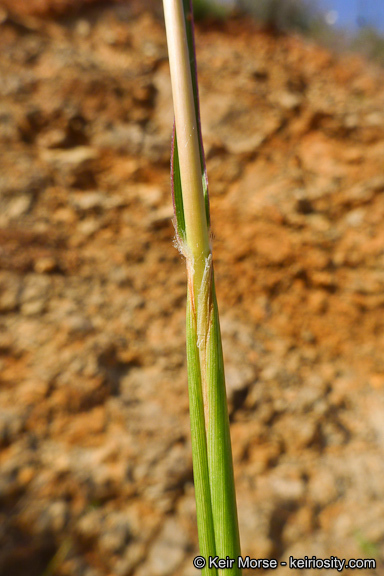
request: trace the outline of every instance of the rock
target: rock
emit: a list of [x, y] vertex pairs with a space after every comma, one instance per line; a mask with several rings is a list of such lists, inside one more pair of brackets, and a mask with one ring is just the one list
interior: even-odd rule
[[76, 28], [75, 30], [78, 35], [82, 38], [88, 38], [91, 32], [91, 27], [89, 22], [85, 19], [79, 19], [76, 24]]
[[41, 314], [45, 311], [46, 307], [45, 302], [41, 300], [39, 301], [34, 301], [28, 302], [22, 305], [21, 309], [21, 313], [26, 316], [36, 316]]
[[60, 182], [65, 185], [76, 186], [83, 186], [93, 181], [90, 175], [96, 166], [96, 162], [99, 158], [99, 151], [95, 148], [88, 146], [78, 146], [69, 150], [53, 149], [41, 149], [40, 155], [41, 159], [56, 171]]
[[93, 567], [82, 567], [81, 570], [81, 576], [102, 576], [102, 572], [99, 570]]
[[44, 161], [56, 167], [65, 171], [68, 170], [75, 170], [84, 168], [94, 161], [100, 156], [97, 150], [91, 147], [83, 146], [79, 146], [74, 148], [66, 150], [45, 150], [41, 152], [41, 156]]
[[36, 476], [36, 471], [34, 467], [30, 465], [29, 465], [24, 468], [21, 469], [18, 474], [18, 478], [17, 479], [19, 484], [22, 488], [26, 488], [33, 481]]
[[0, 137], [2, 142], [5, 143], [19, 140], [19, 133], [18, 124], [12, 109], [7, 107], [3, 103], [0, 107]]
[[8, 410], [0, 410], [0, 446], [6, 446], [14, 442], [23, 430], [25, 421], [25, 419], [18, 409]]
[[103, 553], [107, 555], [114, 554], [119, 554], [124, 551], [131, 537], [131, 528], [129, 518], [121, 512], [115, 512], [106, 516], [102, 533], [99, 539], [99, 544]]
[[194, 557], [198, 555], [198, 551], [196, 551], [196, 553], [192, 556], [190, 556], [189, 561], [186, 562], [186, 565], [184, 569], [181, 574], [183, 575], [181, 576], [199, 576], [197, 575], [201, 573], [201, 571], [197, 569], [193, 566], [193, 561]]
[[18, 308], [20, 301], [21, 285], [21, 281], [19, 277], [13, 274], [5, 272], [0, 272], [0, 312], [5, 313], [10, 312]]
[[102, 226], [103, 225], [99, 218], [95, 218], [89, 217], [81, 221], [78, 225], [78, 231], [83, 235], [87, 237], [90, 237], [98, 231]]
[[19, 217], [23, 216], [28, 213], [32, 205], [32, 198], [27, 195], [23, 195], [9, 200], [6, 207], [4, 215], [11, 220], [21, 218]]
[[255, 371], [253, 367], [248, 365], [235, 365], [227, 364], [225, 368], [226, 382], [228, 400], [231, 402], [235, 399], [236, 395], [243, 394], [247, 391], [255, 379]]
[[13, 336], [8, 332], [2, 332], [4, 333], [0, 333], [0, 354], [10, 354], [13, 352], [15, 352], [14, 347], [15, 349], [15, 340]]
[[270, 477], [271, 487], [275, 495], [283, 501], [300, 501], [303, 497], [305, 493], [305, 485], [303, 480], [299, 476], [295, 474], [291, 477], [284, 473], [282, 468], [281, 470], [277, 470], [275, 474], [271, 474]]
[[85, 335], [90, 333], [94, 330], [94, 326], [91, 319], [78, 315], [68, 316], [64, 322], [64, 326], [67, 327], [69, 334], [74, 335]]
[[144, 141], [144, 132], [140, 125], [132, 124], [118, 124], [99, 134], [95, 135], [93, 142], [96, 147], [102, 149], [111, 149], [120, 153], [136, 155], [140, 155]]
[[289, 451], [301, 450], [305, 447], [317, 445], [315, 444], [319, 442], [319, 424], [316, 418], [309, 420], [300, 414], [294, 417], [290, 416], [282, 418], [278, 425], [285, 442], [286, 450]]
[[55, 501], [57, 502], [52, 502], [45, 506], [37, 520], [36, 527], [38, 532], [47, 534], [56, 533], [62, 533], [69, 519], [69, 506], [67, 502], [63, 501]]
[[202, 114], [207, 120], [203, 125], [203, 138], [210, 143], [220, 142], [230, 154], [245, 154], [254, 153], [261, 146], [265, 139], [275, 132], [281, 124], [281, 119], [279, 113], [268, 107], [263, 106], [263, 110], [259, 110], [259, 114], [255, 115], [251, 109], [237, 106], [233, 104], [230, 98], [225, 98], [221, 95], [216, 94], [212, 94], [203, 99], [201, 103], [202, 110]]
[[[269, 136], [279, 128], [280, 123], [280, 119], [272, 115], [266, 119], [265, 124], [259, 127], [254, 126], [252, 130], [251, 124], [251, 117], [244, 114], [239, 110], [231, 111], [230, 116], [223, 118], [222, 123], [217, 128], [217, 133], [229, 153], [234, 154], [244, 154], [255, 153], [265, 140]], [[227, 127], [229, 123], [229, 130]]]
[[105, 514], [102, 509], [93, 509], [84, 513], [81, 517], [76, 524], [75, 530], [80, 540], [89, 545], [90, 544], [94, 545], [95, 543], [100, 537], [103, 532], [104, 520]]
[[87, 192], [75, 193], [71, 195], [71, 201], [75, 208], [76, 208], [80, 211], [86, 212], [101, 208], [106, 209], [114, 208], [120, 206], [125, 202], [120, 198], [115, 196], [111, 196], [103, 192], [97, 191], [92, 192]]
[[162, 66], [154, 75], [153, 79], [154, 87], [156, 91], [155, 109], [154, 111], [153, 120], [154, 126], [158, 129], [160, 133], [169, 138], [169, 128], [173, 122], [174, 115], [172, 103], [172, 94], [169, 70]]
[[212, 157], [207, 159], [207, 171], [209, 175], [209, 179], [214, 183], [214, 190], [215, 194], [223, 194], [228, 191], [229, 184], [237, 180], [242, 172], [242, 164], [236, 156], [221, 153], [216, 155], [212, 155]]
[[364, 222], [365, 210], [364, 210], [360, 208], [352, 211], [347, 214], [345, 220], [347, 225], [353, 227], [357, 227], [363, 224]]
[[309, 492], [311, 500], [317, 505], [323, 507], [328, 505], [337, 499], [338, 495], [337, 484], [337, 478], [329, 467], [319, 470], [315, 470], [312, 478], [309, 484]]
[[117, 576], [130, 576], [137, 565], [143, 562], [146, 554], [146, 548], [143, 542], [131, 542], [127, 547], [125, 553], [119, 559], [116, 563], [115, 569]]
[[50, 280], [48, 277], [37, 274], [28, 274], [24, 279], [22, 292], [21, 295], [21, 303], [23, 304], [31, 301], [44, 299], [48, 295], [51, 284]]
[[50, 279], [46, 276], [38, 274], [30, 274], [26, 276], [24, 280], [20, 298], [22, 314], [28, 316], [38, 315], [45, 311], [50, 290], [51, 284]]
[[151, 226], [155, 229], [157, 229], [170, 224], [173, 217], [174, 213], [172, 206], [167, 206], [157, 209], [151, 213], [149, 221]]
[[188, 539], [181, 527], [174, 518], [169, 518], [165, 523], [160, 533], [155, 542], [152, 546], [149, 553], [148, 560], [137, 572], [138, 576], [142, 576], [149, 573], [155, 576], [166, 576], [172, 574], [181, 564], [184, 558], [185, 552], [188, 545]]
[[273, 551], [273, 543], [269, 536], [269, 518], [271, 511], [265, 500], [257, 504], [251, 504], [239, 497], [238, 502], [239, 525], [242, 536], [242, 552], [243, 556], [247, 555], [258, 558], [266, 558], [270, 556]]
[[164, 136], [156, 132], [152, 133], [150, 132], [146, 132], [145, 135], [143, 148], [142, 152], [145, 157], [150, 161], [154, 163], [167, 163], [169, 158], [169, 136]]
[[306, 170], [316, 173], [320, 173], [325, 176], [332, 178], [340, 178], [345, 176], [347, 169], [341, 160], [338, 153], [336, 143], [331, 140], [320, 133], [309, 133], [303, 140], [300, 148], [301, 159]]
[[42, 133], [38, 135], [37, 141], [38, 145], [43, 148], [50, 149], [60, 148], [65, 145], [67, 138], [67, 134], [65, 130], [61, 129], [53, 129]]
[[271, 100], [285, 110], [289, 110], [289, 111], [298, 109], [302, 102], [302, 97], [298, 94], [286, 91], [280, 91], [273, 95]]
[[[103, 459], [101, 453], [94, 449], [83, 449], [77, 451], [72, 454], [71, 470], [78, 480], [84, 487], [89, 501], [107, 501], [114, 498], [122, 489], [126, 482], [128, 485], [127, 470], [127, 466], [122, 460], [117, 464], [99, 462]], [[73, 441], [78, 442], [84, 435], [80, 419], [76, 426], [72, 427]], [[99, 421], [96, 421], [96, 428], [100, 433], [100, 426], [104, 426], [105, 421], [103, 408], [95, 408]], [[89, 420], [92, 421], [92, 413]]]
[[38, 259], [35, 261], [34, 268], [37, 273], [42, 274], [48, 273], [54, 271], [57, 265], [57, 263], [54, 257], [47, 256]]

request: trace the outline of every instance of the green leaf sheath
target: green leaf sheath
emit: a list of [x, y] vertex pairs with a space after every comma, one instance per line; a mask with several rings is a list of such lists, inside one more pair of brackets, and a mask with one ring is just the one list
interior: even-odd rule
[[[198, 346], [197, 316], [189, 294], [187, 306], [187, 354], [192, 447], [200, 552], [205, 558], [217, 555], [221, 558], [228, 556], [235, 559], [241, 554], [240, 545], [233, 469], [222, 348], [218, 310], [212, 274], [208, 295], [204, 286], [202, 291], [210, 302], [210, 309], [207, 314], [207, 338]], [[228, 574], [241, 575], [241, 570], [235, 564], [232, 569], [218, 570], [218, 574]], [[206, 396], [203, 390], [206, 385]]]
[[[187, 308], [187, 356], [191, 435], [193, 462], [193, 467], [196, 501], [199, 542], [200, 554], [206, 558], [216, 555], [216, 550], [209, 478], [206, 435], [205, 428], [204, 407], [200, 366], [199, 351], [197, 345], [197, 333], [195, 316], [193, 311], [190, 297], [188, 295]], [[207, 566], [201, 571], [204, 576], [217, 576], [217, 569], [208, 570]]]
[[[236, 559], [241, 554], [240, 547], [234, 477], [226, 393], [222, 348], [218, 309], [214, 284], [212, 280], [212, 310], [210, 327], [208, 336], [206, 356], [206, 370], [208, 385], [208, 406], [209, 416], [207, 436], [209, 476], [210, 481], [216, 548], [216, 553], [221, 558], [228, 556]], [[219, 574], [241, 574], [241, 570], [235, 566], [230, 570], [219, 570]]]

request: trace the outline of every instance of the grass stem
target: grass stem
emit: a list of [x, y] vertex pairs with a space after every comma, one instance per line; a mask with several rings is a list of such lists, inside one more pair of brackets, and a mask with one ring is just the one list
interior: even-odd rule
[[[187, 317], [187, 355], [192, 447], [200, 553], [207, 561], [207, 565], [202, 571], [203, 576], [227, 574], [240, 575], [241, 571], [237, 566], [237, 559], [240, 554], [240, 546], [232, 458], [219, 318], [216, 298], [209, 230], [209, 213], [208, 194], [200, 127], [192, 12], [189, 0], [163, 0], [168, 47], [175, 116], [175, 133], [171, 166], [177, 237], [179, 246], [186, 259], [188, 280]], [[208, 569], [208, 558], [217, 556], [236, 560], [232, 569]]]

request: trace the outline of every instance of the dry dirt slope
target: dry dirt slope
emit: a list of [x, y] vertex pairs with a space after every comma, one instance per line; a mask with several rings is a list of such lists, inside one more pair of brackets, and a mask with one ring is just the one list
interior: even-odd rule
[[[93, 10], [61, 23], [3, 18], [0, 30], [0, 355], [0, 575], [5, 576], [193, 576], [192, 559], [197, 550], [184, 353], [185, 268], [173, 246], [168, 165], [172, 114], [164, 28], [150, 13], [133, 14], [127, 6], [110, 11]], [[241, 530], [244, 556], [285, 558], [297, 556], [377, 557], [377, 570], [360, 574], [384, 574], [384, 400], [383, 319], [384, 297], [384, 73], [352, 57], [336, 57], [297, 38], [268, 36], [245, 23], [233, 21], [219, 28], [198, 29], [197, 37], [203, 128], [210, 180], [217, 284], [221, 309]]]

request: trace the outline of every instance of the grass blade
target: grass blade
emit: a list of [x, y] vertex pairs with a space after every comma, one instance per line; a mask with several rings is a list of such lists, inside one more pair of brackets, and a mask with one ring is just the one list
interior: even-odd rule
[[[212, 501], [212, 513], [214, 522], [216, 553], [221, 558], [229, 557], [236, 558], [240, 555], [240, 547], [233, 466], [225, 381], [223, 357], [218, 309], [214, 286], [212, 281], [212, 295], [213, 301], [211, 322], [207, 348], [207, 379], [209, 383], [208, 392], [209, 419], [207, 428], [208, 462]], [[242, 571], [235, 565], [229, 573], [239, 575]], [[228, 570], [222, 572], [227, 574]]]

